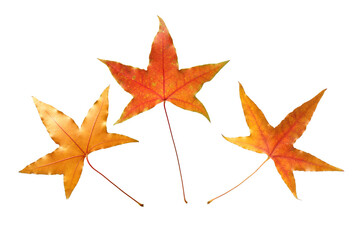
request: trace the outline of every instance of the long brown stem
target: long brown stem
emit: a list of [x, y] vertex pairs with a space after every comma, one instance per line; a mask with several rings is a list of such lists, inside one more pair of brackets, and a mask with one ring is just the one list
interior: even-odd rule
[[90, 163], [88, 157], [88, 155], [86, 155], [86, 159], [90, 167], [99, 174], [103, 177], [113, 185], [119, 190], [130, 198], [142, 207], [145, 206], [141, 203], [140, 203], [125, 192], [114, 183], [105, 176], [100, 172], [93, 167]]
[[270, 158], [269, 156], [255, 171], [246, 178], [240, 183], [226, 192], [208, 201], [207, 204], [209, 204], [213, 201], [222, 196], [230, 192], [239, 186], [243, 183], [258, 171]]
[[178, 165], [180, 176], [182, 188], [183, 193], [183, 197], [186, 204], [187, 203], [185, 195], [185, 193], [183, 181], [181, 170], [180, 162], [179, 159], [176, 147], [172, 132], [170, 123], [166, 109], [165, 103], [167, 102], [165, 100], [163, 104], [165, 113], [169, 128], [173, 144], [176, 155]]

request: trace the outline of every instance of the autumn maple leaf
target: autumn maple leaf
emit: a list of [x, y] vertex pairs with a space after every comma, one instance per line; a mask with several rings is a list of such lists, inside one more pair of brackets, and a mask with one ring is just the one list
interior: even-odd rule
[[333, 166], [308, 153], [297, 149], [293, 147], [294, 142], [303, 134], [325, 90], [322, 91], [312, 99], [306, 102], [287, 115], [285, 119], [275, 128], [270, 125], [266, 119], [263, 113], [251, 99], [246, 94], [241, 84], [239, 84], [240, 88], [240, 97], [246, 121], [250, 129], [250, 136], [244, 137], [238, 137], [234, 138], [224, 137], [228, 141], [246, 149], [260, 153], [265, 153], [269, 157], [252, 174], [239, 184], [225, 193], [209, 201], [208, 203], [224, 195], [237, 187], [256, 172], [262, 165], [270, 159], [273, 160], [278, 171], [284, 181], [292, 193], [297, 199], [296, 186], [293, 171], [344, 171], [341, 169]]
[[40, 101], [33, 96], [33, 99], [42, 121], [46, 128], [50, 136], [59, 146], [56, 150], [42, 157], [35, 162], [29, 165], [19, 172], [24, 173], [47, 174], [64, 174], [64, 185], [66, 197], [68, 199], [78, 182], [81, 175], [85, 157], [91, 168], [100, 174], [121, 191], [142, 206], [141, 204], [127, 194], [97, 170], [89, 163], [88, 156], [90, 153], [101, 149], [108, 148], [125, 143], [136, 142], [138, 141], [126, 136], [107, 132], [106, 122], [108, 115], [108, 96], [109, 86], [103, 92], [98, 100], [89, 111], [80, 128], [76, 124], [73, 119], [49, 105]]
[[149, 64], [147, 70], [137, 68], [112, 61], [104, 60], [99, 59], [108, 66], [112, 74], [119, 84], [128, 92], [133, 95], [133, 99], [126, 107], [117, 123], [122, 122], [136, 115], [152, 108], [162, 102], [168, 101], [179, 107], [200, 113], [208, 119], [210, 118], [204, 106], [195, 96], [205, 82], [210, 81], [217, 73], [228, 61], [223, 62], [216, 64], [210, 64], [179, 70], [178, 62], [176, 52], [173, 41], [163, 20], [159, 18], [160, 23], [158, 32], [153, 42], [149, 59]]
[[[116, 123], [120, 123], [136, 115], [152, 108], [163, 101], [164, 109], [171, 133], [172, 141], [174, 142], [165, 104], [168, 101], [183, 109], [197, 112], [203, 115], [209, 120], [209, 116], [204, 106], [195, 96], [205, 82], [210, 81], [228, 61], [215, 64], [208, 64], [179, 70], [178, 62], [175, 48], [172, 39], [166, 26], [163, 20], [159, 17], [159, 30], [153, 42], [149, 59], [149, 64], [147, 70], [137, 68], [112, 61], [104, 60], [99, 59], [108, 66], [112, 74], [119, 84], [128, 92], [133, 95], [133, 98], [124, 110], [120, 118]], [[175, 150], [177, 155], [176, 148], [174, 144]], [[184, 200], [186, 201], [184, 193]]]

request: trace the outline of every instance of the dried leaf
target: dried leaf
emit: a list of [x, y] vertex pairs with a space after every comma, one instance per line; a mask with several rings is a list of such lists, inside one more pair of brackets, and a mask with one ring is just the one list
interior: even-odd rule
[[[239, 84], [240, 88], [240, 96], [245, 118], [250, 130], [250, 136], [233, 138], [225, 137], [226, 140], [243, 148], [260, 153], [265, 153], [269, 157], [262, 164], [262, 165], [269, 159], [273, 160], [277, 169], [285, 183], [297, 199], [296, 186], [293, 171], [344, 171], [341, 169], [333, 166], [325, 162], [310, 154], [293, 147], [294, 142], [303, 134], [325, 90], [322, 91], [312, 99], [306, 102], [287, 115], [285, 119], [275, 128], [270, 125], [266, 119], [263, 113], [251, 99], [246, 94], [241, 84]], [[261, 166], [241, 183], [227, 192], [209, 201], [210, 202], [234, 189], [256, 172]]]
[[197, 112], [203, 115], [209, 120], [209, 116], [204, 106], [195, 96], [205, 82], [210, 81], [217, 73], [228, 61], [223, 62], [216, 64], [208, 64], [185, 69], [179, 70], [178, 62], [175, 48], [172, 39], [166, 26], [163, 20], [159, 18], [160, 23], [158, 32], [153, 42], [149, 59], [149, 64], [147, 70], [137, 68], [112, 61], [104, 60], [100, 60], [108, 66], [112, 74], [119, 84], [128, 92], [133, 95], [133, 99], [126, 107], [117, 123], [120, 123], [136, 115], [152, 108], [162, 102], [168, 101], [181, 108], [188, 110]]
[[126, 143], [137, 142], [137, 140], [130, 138], [126, 136], [107, 132], [106, 122], [108, 115], [108, 96], [109, 86], [103, 92], [98, 100], [89, 111], [80, 128], [76, 124], [73, 119], [49, 105], [40, 101], [33, 96], [33, 99], [43, 123], [53, 141], [59, 145], [57, 149], [34, 162], [19, 172], [24, 173], [47, 174], [64, 174], [64, 185], [66, 197], [68, 199], [78, 182], [81, 175], [85, 157], [88, 161], [88, 155], [92, 152], [102, 149], [111, 147]]

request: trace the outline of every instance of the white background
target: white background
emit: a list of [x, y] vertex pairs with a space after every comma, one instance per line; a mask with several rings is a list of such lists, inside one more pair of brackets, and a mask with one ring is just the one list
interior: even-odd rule
[[[362, 194], [361, 123], [362, 7], [359, 1], [193, 1], [41, 1], [1, 1], [0, 7], [1, 157], [0, 239], [267, 239], [361, 239]], [[162, 104], [121, 124], [113, 125], [131, 98], [115, 81], [106, 66], [96, 58], [112, 60], [146, 69], [151, 45], [159, 25], [157, 15], [163, 18], [171, 34], [177, 51], [180, 68], [231, 60], [211, 82], [205, 84], [197, 96], [203, 102], [211, 118], [211, 124], [202, 115], [180, 109], [168, 103], [167, 107], [181, 161], [188, 204], [183, 202], [176, 160]], [[110, 114], [108, 120], [108, 131], [127, 135], [140, 141], [92, 153], [89, 158], [93, 165], [136, 199], [145, 204], [144, 209], [138, 206], [101, 177], [86, 164], [79, 182], [69, 200], [65, 199], [62, 176], [30, 175], [17, 172], [57, 147], [48, 135], [31, 100], [32, 95], [71, 116], [79, 125], [90, 107], [108, 85], [110, 85]], [[323, 90], [327, 89], [304, 135], [296, 142], [295, 146], [345, 170], [345, 172], [295, 172], [299, 200], [295, 199], [282, 180], [271, 160], [258, 173], [233, 192], [207, 205], [208, 200], [236, 185], [258, 167], [267, 156], [245, 150], [224, 140], [221, 135], [235, 137], [249, 134], [238, 95], [238, 82], [242, 83], [247, 93], [263, 111], [271, 124], [275, 126], [291, 111]]]

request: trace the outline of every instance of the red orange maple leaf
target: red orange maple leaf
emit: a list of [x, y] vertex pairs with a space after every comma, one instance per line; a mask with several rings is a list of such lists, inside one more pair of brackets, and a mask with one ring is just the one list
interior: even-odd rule
[[333, 166], [325, 162], [310, 154], [293, 147], [294, 143], [304, 132], [325, 90], [322, 91], [312, 99], [306, 102], [287, 115], [285, 119], [275, 128], [270, 125], [266, 119], [263, 113], [251, 99], [246, 94], [241, 84], [239, 84], [240, 88], [240, 97], [246, 121], [250, 129], [250, 136], [244, 137], [238, 137], [234, 138], [224, 137], [228, 141], [246, 149], [260, 153], [265, 153], [268, 157], [261, 165], [258, 169], [242, 182], [235, 187], [223, 194], [209, 201], [208, 203], [238, 187], [242, 183], [257, 171], [264, 163], [270, 159], [274, 161], [276, 167], [283, 180], [295, 197], [297, 198], [296, 187], [293, 171], [344, 171], [341, 169]]
[[112, 61], [104, 60], [99, 59], [108, 66], [112, 74], [119, 84], [128, 92], [133, 95], [133, 99], [126, 107], [117, 123], [122, 122], [136, 115], [152, 108], [162, 102], [168, 101], [181, 108], [188, 110], [197, 112], [203, 115], [209, 120], [209, 116], [204, 106], [195, 96], [205, 82], [210, 81], [217, 73], [228, 61], [223, 62], [216, 64], [208, 64], [179, 70], [178, 62], [176, 52], [173, 41], [163, 20], [159, 18], [160, 23], [158, 32], [153, 42], [149, 59], [149, 64], [147, 70], [137, 68]]

